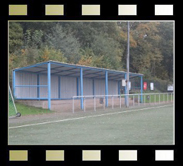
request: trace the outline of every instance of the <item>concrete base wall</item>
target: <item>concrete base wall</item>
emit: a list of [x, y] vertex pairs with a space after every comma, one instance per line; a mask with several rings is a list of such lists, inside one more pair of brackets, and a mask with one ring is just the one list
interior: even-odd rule
[[[72, 112], [73, 108], [73, 100], [51, 100], [51, 110], [65, 112]], [[30, 106], [38, 107], [41, 108], [48, 109], [48, 101], [46, 100], [18, 100], [17, 102]], [[109, 99], [108, 97], [108, 107], [112, 108], [112, 102], [114, 108], [120, 106], [120, 98], [116, 97], [115, 96], [112, 100], [111, 96]], [[85, 110], [94, 110], [94, 99], [92, 98], [90, 99], [85, 99], [84, 102]], [[105, 106], [105, 101], [104, 98], [102, 103], [100, 99], [100, 98], [96, 98], [96, 109], [104, 108]], [[75, 99], [74, 102], [74, 110], [76, 111], [81, 110], [80, 107], [80, 99]], [[121, 98], [121, 106], [124, 107], [125, 105], [125, 99], [123, 98]], [[129, 104], [132, 105], [133, 105], [133, 101], [129, 98]]]
[[[51, 100], [51, 110], [60, 111], [71, 111], [72, 109], [72, 100]], [[46, 100], [38, 100], [40, 101], [36, 100], [17, 100], [17, 102], [25, 105], [36, 107], [46, 109], [48, 109], [48, 101]]]
[[42, 108], [44, 108], [42, 106], [42, 102], [44, 101], [32, 100], [16, 100], [16, 102], [26, 105], [31, 106]]

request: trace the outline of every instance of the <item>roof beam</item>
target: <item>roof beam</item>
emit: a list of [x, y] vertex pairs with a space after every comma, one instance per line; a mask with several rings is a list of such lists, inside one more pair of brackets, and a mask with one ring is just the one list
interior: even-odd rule
[[75, 70], [75, 68], [72, 68], [67, 70], [62, 70], [52, 73], [54, 74], [61, 73], [65, 71], [70, 71]]
[[87, 75], [94, 75], [92, 74], [97, 75], [102, 75], [97, 73], [101, 73], [103, 71], [98, 71], [100, 72], [90, 73], [86, 73], [82, 76], [87, 76], [85, 75], [89, 76]]
[[37, 64], [24, 67], [18, 68], [19, 69], [14, 69], [14, 71], [21, 71], [22, 70], [31, 68], [40, 66], [48, 63], [49, 62], [45, 62]]
[[105, 78], [105, 76], [103, 77], [99, 76], [101, 77], [97, 76], [98, 77], [95, 76], [93, 77], [88, 77], [91, 78]]
[[76, 73], [77, 72], [72, 72], [72, 73], [64, 75], [60, 75], [63, 76], [73, 76], [71, 75]]
[[143, 75], [141, 75], [133, 75], [129, 78], [139, 77]]
[[[51, 64], [59, 66], [59, 67], [52, 68], [51, 70], [55, 70], [61, 68], [67, 67], [75, 69], [78, 69], [83, 68], [83, 72], [90, 71], [96, 71], [94, 72], [98, 71], [99, 73], [102, 72], [108, 71], [109, 75], [112, 73], [113, 74], [124, 74], [127, 72], [121, 71], [113, 70], [101, 68], [94, 67], [82, 66], [73, 64], [69, 64], [58, 62], [52, 61], [49, 61], [45, 62], [39, 63], [32, 65], [28, 66], [14, 69], [14, 71], [19, 71], [26, 70], [32, 68], [44, 68], [40, 66], [44, 65], [48, 63], [52, 63]], [[130, 72], [130, 74], [134, 74], [134, 77], [139, 76], [143, 76], [143, 74], [133, 73]], [[42, 71], [36, 72], [38, 73], [46, 71], [46, 70]], [[89, 73], [88, 72], [88, 76], [90, 74], [90, 75], [94, 73]], [[87, 73], [84, 74], [86, 74], [85, 77], [87, 74]]]
[[58, 66], [60, 67], [51, 68], [51, 70], [54, 70], [59, 71], [55, 69], [65, 68], [64, 67], [64, 66]]
[[119, 74], [115, 75], [109, 75], [109, 77], [113, 77], [124, 76], [124, 74]]
[[[39, 72], [41, 75], [41, 72], [47, 71], [47, 67], [46, 69], [40, 71], [34, 72], [38, 74]], [[58, 68], [62, 68], [62, 66], [60, 67], [51, 68], [51, 70], [54, 70]], [[41, 67], [40, 66], [40, 68], [41, 68]], [[58, 71], [58, 70], [57, 69], [57, 71]]]

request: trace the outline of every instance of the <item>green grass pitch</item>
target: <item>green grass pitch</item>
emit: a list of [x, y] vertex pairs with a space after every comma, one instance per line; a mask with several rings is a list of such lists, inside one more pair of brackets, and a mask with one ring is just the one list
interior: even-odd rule
[[[105, 110], [97, 110], [97, 112], [83, 112], [72, 114], [71, 112], [69, 116], [65, 117], [61, 114], [54, 117], [51, 117], [52, 114], [47, 114], [50, 118], [44, 119], [38, 118], [33, 121], [29, 116], [29, 121], [24, 121], [20, 123], [18, 119], [13, 123], [9, 123], [9, 145], [173, 145], [173, 141], [174, 129], [173, 120], [174, 116], [173, 106], [172, 104], [161, 107], [163, 105], [152, 106], [146, 109], [148, 107], [126, 108], [120, 109], [118, 108]], [[28, 125], [18, 128], [13, 128], [11, 127], [21, 126], [23, 125]], [[29, 124], [33, 124], [32, 126]]]

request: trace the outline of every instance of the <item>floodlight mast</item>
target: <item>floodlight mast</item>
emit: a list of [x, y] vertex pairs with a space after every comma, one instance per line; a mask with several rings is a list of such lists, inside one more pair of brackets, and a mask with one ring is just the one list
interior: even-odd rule
[[126, 100], [126, 107], [129, 107], [129, 94], [128, 96], [129, 92], [129, 62], [130, 48], [130, 24], [128, 20], [128, 25], [127, 23], [128, 27], [127, 42], [127, 63], [126, 61], [127, 65], [127, 70], [126, 85], [126, 95], [127, 93]]

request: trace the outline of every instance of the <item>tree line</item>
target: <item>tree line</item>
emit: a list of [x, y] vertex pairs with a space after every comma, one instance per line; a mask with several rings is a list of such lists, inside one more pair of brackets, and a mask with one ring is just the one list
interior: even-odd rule
[[[12, 76], [12, 69], [50, 60], [83, 65], [126, 71], [127, 37], [127, 22], [9, 22], [9, 67], [10, 83]], [[164, 80], [171, 82], [173, 81], [173, 22], [130, 22], [130, 72], [143, 73], [146, 79]]]

